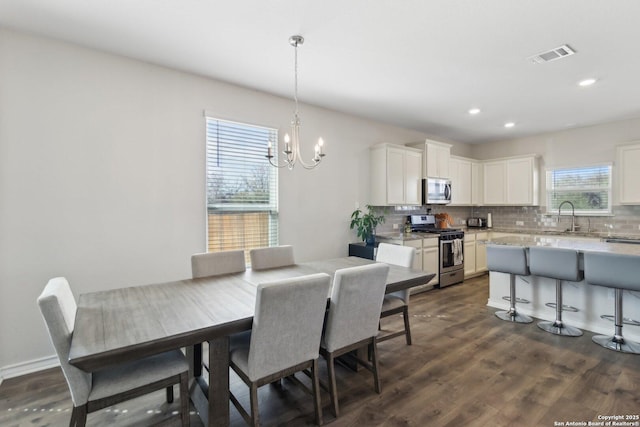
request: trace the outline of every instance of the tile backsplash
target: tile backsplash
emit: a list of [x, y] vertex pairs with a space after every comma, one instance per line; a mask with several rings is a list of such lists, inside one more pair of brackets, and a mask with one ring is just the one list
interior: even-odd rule
[[[454, 220], [456, 227], [466, 225], [467, 217], [477, 217], [486, 218], [488, 213], [492, 214], [493, 228], [509, 230], [538, 231], [549, 230], [563, 231], [569, 228], [571, 224], [571, 215], [565, 210], [559, 220], [556, 212], [547, 212], [546, 207], [536, 206], [498, 206], [466, 207], [433, 205], [431, 206], [386, 207], [376, 207], [376, 211], [384, 213], [386, 218], [385, 224], [378, 226], [377, 233], [397, 232], [402, 230], [408, 215], [415, 214], [426, 214], [429, 207], [433, 214], [447, 212]], [[640, 206], [614, 206], [612, 216], [576, 216], [576, 224], [581, 232], [599, 233], [604, 236], [640, 236]]]

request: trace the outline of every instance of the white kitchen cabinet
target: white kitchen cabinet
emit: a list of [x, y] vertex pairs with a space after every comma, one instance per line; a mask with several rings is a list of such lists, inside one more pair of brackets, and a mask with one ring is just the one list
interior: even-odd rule
[[435, 273], [435, 277], [429, 282], [429, 285], [435, 285], [439, 283], [439, 238], [427, 238], [422, 241], [423, 248], [422, 249], [423, 267], [423, 271], [428, 272]]
[[518, 158], [498, 159], [484, 162], [484, 196], [483, 205], [514, 205], [518, 206], [539, 205], [539, 176], [537, 156], [523, 156]]
[[476, 233], [476, 249], [475, 253], [476, 257], [476, 272], [482, 272], [487, 271], [486, 246], [484, 243], [478, 242], [481, 240], [483, 241], [487, 239], [489, 233], [483, 232], [485, 233]]
[[403, 146], [388, 144], [381, 144], [370, 148], [370, 169], [371, 195], [370, 204], [376, 206], [399, 205], [421, 205], [422, 154], [421, 150]]
[[484, 205], [501, 205], [506, 204], [506, 162], [502, 160], [497, 161], [491, 161], [485, 162], [483, 166], [484, 172], [484, 191], [483, 193]]
[[617, 147], [618, 171], [618, 177], [619, 200], [620, 204], [636, 205], [640, 205], [640, 185], [637, 184], [640, 182], [640, 144], [631, 144]]
[[482, 205], [484, 200], [483, 195], [483, 185], [484, 181], [483, 166], [481, 162], [477, 161], [471, 161], [471, 205]]
[[451, 205], [460, 205], [467, 206], [472, 204], [472, 160], [463, 158], [451, 156], [449, 163], [449, 171], [450, 175], [452, 196]]
[[475, 234], [465, 234], [464, 241], [464, 276], [467, 277], [474, 274], [476, 271], [476, 238]]
[[450, 178], [449, 164], [450, 158], [450, 152], [452, 145], [427, 139], [425, 142], [407, 144], [408, 146], [423, 150], [423, 167], [422, 169], [423, 177], [429, 177]]

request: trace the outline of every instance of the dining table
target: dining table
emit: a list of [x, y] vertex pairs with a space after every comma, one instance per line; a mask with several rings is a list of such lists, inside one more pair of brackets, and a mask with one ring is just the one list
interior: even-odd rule
[[[249, 268], [245, 272], [137, 286], [81, 294], [78, 299], [76, 316], [69, 357], [69, 363], [89, 373], [113, 365], [180, 348], [186, 348], [190, 366], [190, 397], [205, 426], [229, 426], [229, 335], [251, 329], [258, 284], [275, 280], [317, 273], [328, 273], [332, 279], [337, 270], [376, 262], [355, 256], [297, 263], [289, 266], [256, 271]], [[394, 265], [390, 265], [386, 289], [387, 293], [422, 285], [434, 277], [434, 273]], [[200, 344], [208, 342], [208, 379], [202, 375]]]

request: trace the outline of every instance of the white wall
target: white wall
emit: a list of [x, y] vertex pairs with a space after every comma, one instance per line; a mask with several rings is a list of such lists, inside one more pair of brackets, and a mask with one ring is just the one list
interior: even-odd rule
[[[205, 144], [204, 109], [223, 118], [277, 127], [284, 134], [292, 111], [292, 101], [189, 74], [9, 30], [0, 30], [0, 375], [20, 371], [22, 365], [54, 354], [35, 301], [49, 277], [67, 276], [76, 294], [125, 286], [173, 280], [190, 276], [190, 254], [205, 250]], [[295, 245], [297, 260], [347, 255], [347, 243], [355, 239], [347, 220], [357, 201], [364, 206], [368, 197], [368, 147], [374, 143], [420, 141], [425, 135], [302, 104], [303, 138], [309, 142], [321, 135], [327, 143], [327, 157], [317, 171], [280, 172], [281, 243]]]

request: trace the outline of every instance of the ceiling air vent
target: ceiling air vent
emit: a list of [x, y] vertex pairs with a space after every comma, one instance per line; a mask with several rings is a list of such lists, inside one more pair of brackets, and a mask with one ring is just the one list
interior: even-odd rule
[[528, 58], [531, 61], [535, 63], [541, 63], [553, 61], [559, 59], [570, 56], [577, 52], [567, 45], [563, 45], [548, 51], [537, 54]]

